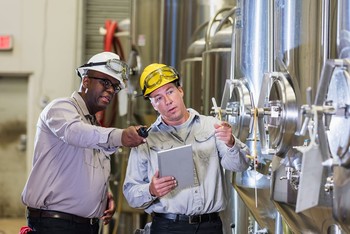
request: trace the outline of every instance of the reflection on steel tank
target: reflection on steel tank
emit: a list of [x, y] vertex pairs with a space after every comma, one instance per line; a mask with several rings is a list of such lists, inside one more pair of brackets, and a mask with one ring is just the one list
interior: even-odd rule
[[[328, 141], [330, 144], [330, 152], [333, 158], [337, 159], [342, 163], [334, 167], [333, 182], [334, 180], [333, 212], [334, 216], [345, 231], [350, 232], [350, 200], [348, 199], [350, 195], [350, 131], [350, 50], [350, 1], [342, 0], [338, 4], [338, 30], [337, 34], [338, 42], [337, 48], [338, 54], [338, 58], [343, 59], [343, 64], [339, 68], [338, 75], [335, 71], [330, 81], [327, 97], [328, 100], [324, 99], [324, 103], [330, 103], [330, 100], [335, 108], [336, 115], [332, 116], [327, 133]], [[344, 69], [344, 65], [346, 65], [346, 69]]]
[[[313, 210], [325, 206], [322, 202], [326, 193], [332, 201], [327, 211], [330, 209], [336, 222], [332, 221], [332, 228], [340, 233], [350, 233], [350, 203], [348, 198], [350, 195], [350, 183], [349, 179], [350, 171], [350, 121], [349, 117], [350, 89], [350, 55], [349, 51], [350, 27], [349, 23], [350, 15], [350, 5], [348, 1], [339, 0], [337, 9], [330, 12], [336, 12], [335, 16], [329, 18], [336, 18], [337, 25], [336, 30], [337, 51], [335, 60], [332, 55], [326, 62], [323, 67], [314, 103], [309, 101], [301, 108], [305, 116], [302, 126], [308, 126], [309, 130], [310, 142], [309, 146], [301, 148], [300, 151], [303, 152], [302, 173], [296, 207], [298, 212], [309, 209]], [[323, 172], [322, 176], [319, 175]]]
[[[220, 101], [222, 97], [222, 91], [224, 88], [225, 80], [230, 78], [231, 58], [232, 31], [235, 15], [238, 9], [236, 8], [222, 8], [209, 23], [205, 39], [206, 49], [202, 56], [203, 61], [202, 70], [202, 78], [203, 104], [203, 113], [207, 115], [211, 114], [212, 98]], [[220, 19], [219, 22], [215, 29], [213, 35], [211, 35], [211, 31], [216, 20]], [[223, 16], [221, 18], [217, 17], [221, 15]]]
[[[233, 185], [263, 231], [280, 233], [279, 217], [283, 218], [281, 225], [285, 225], [294, 233], [332, 233], [340, 230], [339, 225], [332, 215], [331, 201], [333, 194], [329, 189], [330, 168], [321, 166], [325, 157], [315, 158], [314, 155], [323, 155], [324, 150], [316, 145], [305, 133], [307, 126], [301, 124], [305, 114], [310, 109], [315, 96], [312, 92], [316, 90], [321, 77], [322, 69], [328, 58], [334, 56], [335, 40], [331, 31], [335, 29], [333, 23], [337, 13], [334, 2], [313, 0], [307, 1], [284, 1], [265, 2], [257, 1], [239, 1], [241, 15], [236, 17], [236, 22], [233, 33], [235, 44], [233, 48], [230, 79], [226, 81], [221, 106], [221, 114], [233, 125], [233, 130], [241, 140], [247, 143], [254, 158], [251, 169], [241, 173], [236, 172]], [[210, 100], [211, 96], [205, 95], [202, 100]], [[306, 176], [311, 173], [316, 174], [318, 178]], [[309, 103], [309, 109], [303, 109], [305, 103]], [[327, 147], [327, 142], [323, 140], [322, 145]], [[310, 119], [312, 114], [308, 114], [305, 119]], [[310, 136], [314, 131], [310, 129]], [[345, 34], [343, 29], [341, 36]]]
[[[328, 1], [301, 1], [275, 1], [274, 12], [275, 27], [274, 32], [274, 65], [273, 72], [265, 74], [258, 105], [259, 109], [265, 109], [260, 115], [265, 117], [259, 119], [259, 130], [267, 129], [267, 131], [260, 131], [260, 137], [263, 150], [271, 152], [273, 156], [271, 171], [271, 198], [282, 218], [286, 222], [293, 232], [300, 233], [310, 232], [315, 233], [330, 233], [337, 228], [336, 223], [332, 216], [331, 203], [331, 193], [326, 192], [323, 188], [329, 173], [328, 169], [320, 167], [313, 172], [321, 179], [307, 181], [308, 189], [301, 189], [300, 185], [305, 184], [304, 175], [312, 169], [310, 164], [305, 161], [312, 159], [306, 157], [304, 151], [297, 150], [306, 142], [304, 147], [308, 147], [309, 137], [301, 133], [305, 131], [301, 129], [300, 121], [302, 117], [301, 106], [306, 102], [310, 103], [316, 98], [310, 90], [316, 91], [321, 74], [322, 68], [332, 47], [333, 40], [328, 37], [329, 24], [334, 5], [327, 5]], [[313, 206], [307, 206], [304, 202], [304, 209], [296, 209], [297, 199], [307, 197], [312, 197]], [[321, 154], [321, 148], [311, 148], [312, 155]], [[321, 160], [314, 159], [312, 165], [321, 165]]]
[[[191, 42], [191, 38], [196, 29], [202, 24], [210, 19], [216, 11], [224, 6], [235, 4], [235, 0], [220, 0], [214, 1], [192, 0], [131, 0], [131, 10], [130, 31], [134, 65], [134, 73], [129, 82], [133, 84], [134, 93], [138, 94], [142, 93], [137, 83], [140, 73], [146, 66], [152, 63], [163, 63], [174, 67], [180, 72], [180, 61], [186, 57], [186, 52], [187, 48]], [[132, 104], [133, 114], [138, 123], [148, 125], [155, 119], [156, 115], [151, 105], [136, 95], [134, 95]], [[190, 93], [185, 94], [190, 96]]]
[[240, 10], [240, 14], [236, 18], [236, 22], [234, 30], [234, 42], [231, 66], [231, 80], [227, 82], [221, 104], [221, 108], [226, 109], [228, 120], [233, 127], [233, 132], [244, 142], [249, 146], [252, 155], [256, 156], [249, 170], [241, 173], [235, 173], [233, 185], [239, 195], [248, 208], [250, 212], [260, 228], [259, 232], [278, 233], [281, 225], [279, 215], [270, 198], [270, 170], [271, 156], [261, 150], [260, 142], [257, 138], [258, 133], [258, 129], [254, 127], [252, 123], [257, 120], [254, 116], [254, 109], [258, 102], [264, 73], [271, 71], [273, 58], [272, 59], [271, 46], [273, 33], [272, 26], [272, 17], [273, 11], [272, 2], [268, 1], [241, 1], [239, 6]]
[[203, 113], [203, 109], [202, 84], [202, 54], [205, 50], [205, 41], [204, 34], [207, 29], [208, 21], [201, 25], [197, 28], [192, 36], [192, 41], [190, 45], [187, 50], [186, 58], [181, 61], [180, 73], [182, 80], [182, 86], [185, 92], [184, 101], [187, 107], [190, 107], [198, 111], [199, 113]]
[[186, 51], [191, 41], [191, 37], [197, 27], [210, 19], [217, 10], [227, 5], [234, 5], [236, 0], [220, 0], [214, 1], [192, 0], [132, 0], [131, 32], [132, 42], [140, 56], [141, 69], [154, 62], [163, 63], [174, 67], [180, 71], [180, 61], [186, 57]]

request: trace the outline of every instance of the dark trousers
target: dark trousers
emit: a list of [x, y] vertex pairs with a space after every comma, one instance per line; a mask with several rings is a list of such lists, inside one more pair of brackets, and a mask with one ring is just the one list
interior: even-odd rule
[[60, 219], [39, 217], [35, 218], [28, 217], [28, 225], [30, 228], [34, 230], [35, 231], [30, 233], [47, 234], [98, 234], [99, 230], [99, 224], [98, 222], [92, 225], [88, 223], [77, 223], [72, 221]]
[[221, 219], [214, 220], [212, 221], [193, 224], [188, 223], [190, 222], [182, 221], [176, 221], [167, 219], [160, 217], [153, 217], [150, 234], [155, 234], [221, 234], [223, 233], [222, 228], [222, 224]]

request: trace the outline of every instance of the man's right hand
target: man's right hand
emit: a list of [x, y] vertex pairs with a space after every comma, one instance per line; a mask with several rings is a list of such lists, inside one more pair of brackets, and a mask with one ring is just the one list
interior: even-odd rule
[[159, 177], [159, 172], [158, 169], [152, 178], [152, 180], [150, 184], [149, 190], [152, 196], [159, 197], [161, 197], [167, 194], [171, 191], [177, 186], [177, 182], [174, 177], [170, 176]]
[[123, 130], [122, 135], [121, 142], [123, 146], [130, 147], [135, 147], [146, 142], [146, 139], [140, 136], [139, 135], [137, 131], [137, 127], [133, 126], [129, 126], [129, 127]]

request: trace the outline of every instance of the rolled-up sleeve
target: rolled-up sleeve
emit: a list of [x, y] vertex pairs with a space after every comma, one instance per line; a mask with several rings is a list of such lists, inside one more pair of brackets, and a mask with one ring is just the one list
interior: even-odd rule
[[243, 171], [247, 169], [249, 165], [249, 158], [247, 157], [249, 154], [249, 148], [243, 143], [238, 139], [235, 136], [235, 143], [232, 148], [227, 147], [224, 143], [220, 142], [217, 142], [219, 151], [219, 153], [222, 157], [221, 164], [225, 169], [237, 172], [239, 172]]

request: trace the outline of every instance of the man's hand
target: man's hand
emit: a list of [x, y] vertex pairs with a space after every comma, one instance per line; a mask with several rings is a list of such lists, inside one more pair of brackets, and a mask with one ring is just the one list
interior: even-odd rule
[[107, 198], [107, 208], [104, 212], [104, 215], [100, 218], [103, 220], [103, 224], [106, 225], [110, 222], [114, 214], [116, 209], [115, 202], [111, 193], [109, 192], [108, 191]]
[[122, 133], [122, 137], [121, 142], [123, 146], [130, 147], [135, 147], [146, 142], [146, 139], [140, 136], [139, 135], [137, 131], [137, 127], [133, 126], [129, 126], [128, 128], [124, 129]]
[[219, 126], [219, 124], [214, 124], [216, 138], [224, 142], [227, 146], [231, 148], [235, 144], [235, 140], [232, 134], [232, 129], [230, 125], [226, 122], [222, 122]]
[[174, 189], [177, 185], [177, 183], [174, 177], [170, 176], [167, 176], [159, 178], [159, 172], [158, 169], [152, 178], [152, 180], [150, 184], [149, 190], [152, 196], [159, 197], [161, 197], [167, 194]]

